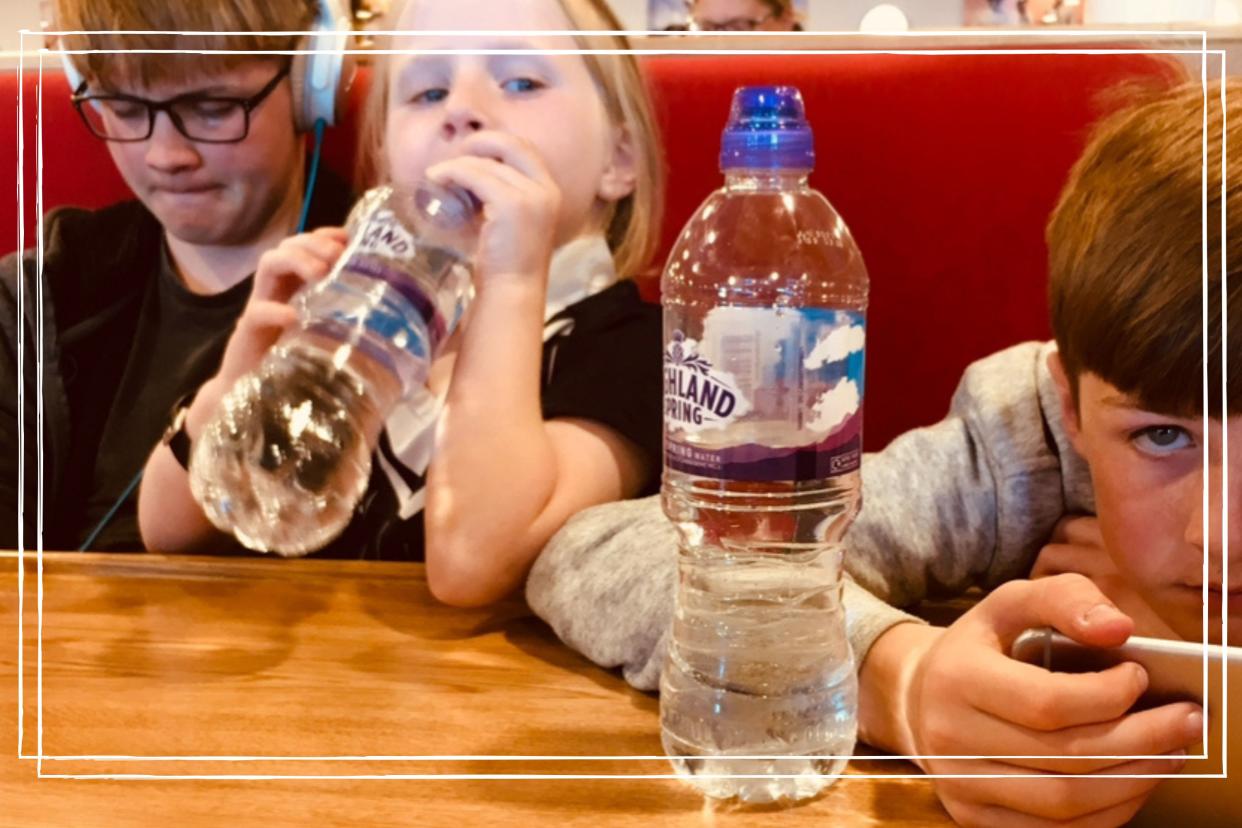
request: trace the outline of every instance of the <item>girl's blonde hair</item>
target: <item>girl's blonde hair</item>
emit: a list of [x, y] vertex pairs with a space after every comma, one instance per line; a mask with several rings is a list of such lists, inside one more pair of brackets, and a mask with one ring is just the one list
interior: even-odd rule
[[[76, 69], [88, 80], [115, 88], [185, 82], [209, 75], [227, 72], [245, 63], [261, 60], [287, 63], [291, 58], [280, 55], [209, 54], [216, 50], [289, 50], [299, 48], [300, 35], [283, 36], [190, 34], [186, 35], [159, 34], [155, 32], [232, 32], [297, 31], [308, 29], [314, 16], [315, 0], [175, 0], [166, 3], [149, 0], [55, 0], [55, 25], [63, 31], [93, 31], [98, 33], [63, 36], [61, 45], [68, 49], [114, 50], [157, 49], [199, 50], [208, 54], [146, 54], [127, 52], [70, 55]], [[138, 32], [134, 34], [116, 34], [123, 29]]]
[[[641, 274], [654, 255], [658, 246], [664, 200], [664, 171], [660, 137], [651, 102], [636, 60], [632, 54], [587, 53], [582, 56], [612, 123], [628, 131], [634, 146], [637, 185], [632, 193], [615, 204], [607, 222], [606, 235], [618, 273], [624, 278]], [[360, 134], [357, 180], [360, 186], [369, 187], [388, 178], [383, 148], [389, 87], [387, 55], [375, 61]], [[578, 31], [620, 31], [623, 27], [602, 0], [557, 0], [571, 23]], [[580, 48], [628, 50], [628, 41], [621, 35], [593, 35], [574, 38]], [[392, 20], [398, 19], [404, 2], [395, 3], [387, 16]]]

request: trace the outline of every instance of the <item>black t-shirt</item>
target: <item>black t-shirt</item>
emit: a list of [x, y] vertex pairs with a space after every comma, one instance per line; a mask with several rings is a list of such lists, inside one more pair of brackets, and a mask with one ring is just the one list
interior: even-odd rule
[[[137, 490], [125, 492], [142, 469], [168, 424], [174, 404], [216, 373], [228, 338], [250, 294], [253, 279], [249, 277], [223, 293], [204, 297], [188, 291], [173, 268], [161, 233], [141, 233], [143, 252], [129, 255], [146, 273], [134, 275], [126, 292], [110, 295], [113, 305], [101, 308], [102, 302], [85, 314], [70, 305], [82, 297], [58, 296], [55, 303], [68, 323], [61, 332], [59, 365], [69, 409], [69, 451], [62, 488], [59, 537], [76, 548], [82, 545], [115, 505], [116, 511], [89, 546], [94, 551], [141, 551], [143, 547], [137, 523]], [[353, 200], [345, 184], [331, 175], [320, 175], [306, 224], [309, 228], [342, 224]]]
[[[633, 281], [622, 281], [561, 311], [548, 323], [562, 331], [544, 343], [541, 376], [541, 400], [544, 419], [569, 418], [593, 420], [609, 427], [632, 442], [640, 450], [649, 471], [640, 495], [657, 492], [662, 459], [661, 313], [658, 306], [643, 302]], [[425, 547], [422, 510], [405, 520], [398, 518], [399, 500], [378, 462], [373, 464], [371, 479], [354, 518], [338, 538], [312, 556], [319, 558], [362, 558], [392, 560], [423, 560]], [[398, 472], [411, 492], [422, 491], [423, 478], [405, 468], [393, 454], [383, 435], [378, 449], [387, 464]], [[487, 504], [478, 504], [478, 520], [487, 520]]]
[[[253, 279], [248, 278], [218, 295], [197, 295], [187, 289], [175, 271], [165, 247], [158, 276], [147, 285], [128, 357], [110, 408], [91, 413], [106, 415], [102, 422], [96, 458], [83, 507], [83, 537], [101, 522], [137, 477], [168, 425], [174, 404], [186, 393], [198, 388], [217, 371], [229, 336], [249, 297]], [[137, 523], [136, 495], [131, 493], [89, 546], [94, 551], [142, 549]]]

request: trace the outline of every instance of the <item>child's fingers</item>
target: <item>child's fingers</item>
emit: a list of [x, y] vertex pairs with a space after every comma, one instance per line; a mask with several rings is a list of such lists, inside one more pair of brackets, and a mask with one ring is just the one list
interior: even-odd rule
[[1015, 660], [995, 651], [982, 651], [971, 666], [971, 680], [961, 687], [964, 701], [973, 707], [998, 718], [1037, 731], [1052, 731], [1070, 727], [1115, 720], [1127, 712], [1147, 688], [1147, 675], [1141, 667], [1131, 662], [1119, 664], [1100, 672], [1076, 673], [1053, 672]]
[[1097, 518], [1085, 516], [1063, 517], [1055, 526], [1048, 544], [1041, 549], [1031, 570], [1029, 578], [1036, 579], [1058, 574], [1077, 572], [1090, 578], [1099, 586], [1103, 586], [1104, 578], [1116, 577], [1118, 572], [1105, 547]]
[[1065, 820], [1048, 819], [1001, 806], [959, 801], [945, 801], [946, 808], [957, 823], [968, 828], [994, 828], [999, 825], [1008, 828], [1115, 828], [1128, 823], [1143, 806], [1151, 794], [1149, 790], [1137, 797], [1073, 819]]
[[252, 300], [238, 321], [238, 329], [250, 334], [255, 334], [275, 329], [281, 332], [297, 321], [297, 311], [291, 306], [285, 303], [265, 300], [261, 301]]
[[[1024, 775], [1016, 778], [943, 780], [957, 785], [959, 796], [972, 798], [984, 805], [996, 806], [1032, 817], [1059, 822], [1082, 819], [1147, 796], [1163, 780], [1144, 777], [1177, 773], [1184, 763], [1184, 756], [1126, 762], [1086, 778], [1049, 774], [1032, 777], [1029, 769], [997, 763], [982, 763], [953, 771], [961, 774]], [[954, 784], [944, 786], [951, 792]]]
[[298, 319], [297, 311], [288, 304], [267, 300], [256, 300], [252, 298], [238, 321], [226, 347], [219, 374], [224, 381], [230, 383], [256, 367], [267, 352]]
[[1020, 633], [1032, 627], [1050, 626], [1079, 642], [1088, 646], [1111, 647], [1121, 645], [1133, 631], [1133, 621], [1116, 607], [1091, 580], [1081, 575], [1069, 573], [1034, 580], [1017, 580], [1008, 582], [995, 589], [960, 621], [991, 638], [1002, 652], [1006, 652]]
[[1048, 544], [1041, 549], [1028, 576], [1033, 580], [1081, 570], [1082, 556], [1082, 549], [1073, 546], [1060, 544]]
[[304, 235], [335, 242], [343, 246], [348, 240], [348, 235], [344, 227], [338, 226], [324, 226], [315, 229]]
[[327, 276], [342, 249], [341, 245], [327, 238], [305, 236], [298, 238], [297, 243], [287, 240], [278, 247], [263, 254], [258, 265], [252, 295], [252, 300], [286, 302], [303, 286], [317, 282]]
[[347, 236], [342, 228], [321, 228], [313, 232], [291, 237], [283, 243], [304, 251], [332, 266], [343, 252], [347, 241]]
[[426, 171], [427, 179], [441, 185], [455, 185], [471, 192], [483, 203], [485, 210], [489, 207], [512, 199], [516, 196], [539, 193], [539, 185], [519, 171], [489, 158], [482, 158], [470, 156], [462, 156], [430, 167]]
[[[961, 756], [995, 759], [1035, 770], [1063, 773], [1093, 773], [1129, 760], [1114, 757], [1158, 755], [1187, 746], [1176, 714], [1158, 717], [1165, 726], [1148, 729], [1153, 717], [1144, 717], [1123, 727], [1115, 720], [1049, 732], [1020, 726], [1012, 721], [1013, 713], [1008, 711], [1000, 717], [974, 708], [946, 703], [918, 711], [915, 727], [919, 755], [935, 757]], [[934, 690], [942, 695], [955, 692], [951, 686], [941, 685]], [[1101, 757], [1089, 759], [1077, 758], [1082, 756]], [[927, 761], [964, 761], [932, 759]]]
[[462, 150], [469, 155], [496, 160], [518, 171], [528, 178], [538, 181], [551, 182], [552, 177], [541, 156], [529, 143], [513, 135], [493, 130], [485, 130], [473, 134], [463, 141]]
[[302, 251], [331, 265], [340, 257], [348, 240], [348, 236], [343, 228], [335, 227], [323, 227], [313, 231], [289, 237], [281, 241], [276, 250], [286, 249]]
[[1147, 802], [1154, 790], [1155, 785], [1152, 789], [1126, 802], [1120, 802], [1110, 807], [1085, 816], [1071, 822], [1069, 828], [1092, 828], [1108, 826], [1123, 826], [1128, 824], [1143, 807]]
[[[1187, 701], [1128, 714], [1116, 720], [1079, 726], [1052, 732], [1029, 729], [998, 719], [982, 719], [972, 723], [969, 736], [958, 737], [963, 743], [938, 744], [936, 753], [942, 755], [971, 755], [985, 757], [1055, 757], [1051, 758], [1016, 758], [1000, 760], [1016, 765], [1043, 771], [1063, 773], [1095, 773], [1131, 761], [1125, 757], [1165, 755], [1192, 747], [1201, 737], [1201, 719], [1195, 717], [1200, 708]], [[1082, 756], [1103, 757], [1092, 759], [1077, 759]]]
[[1049, 543], [1083, 546], [1103, 546], [1103, 541], [1097, 517], [1083, 515], [1073, 515], [1064, 517], [1055, 525]]
[[261, 356], [282, 336], [284, 332], [296, 323], [298, 318], [297, 312], [291, 305], [274, 301], [256, 301], [252, 300], [238, 321], [233, 338], [238, 341], [238, 348], [244, 353], [257, 353]]

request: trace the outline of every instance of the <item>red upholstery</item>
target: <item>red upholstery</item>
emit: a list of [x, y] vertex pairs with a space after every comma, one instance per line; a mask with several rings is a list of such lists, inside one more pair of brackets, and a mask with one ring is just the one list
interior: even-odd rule
[[[867, 262], [872, 282], [867, 371], [867, 448], [877, 449], [903, 430], [940, 419], [963, 366], [973, 359], [1024, 339], [1047, 337], [1043, 225], [1098, 108], [1098, 92], [1119, 80], [1140, 75], [1168, 81], [1176, 74], [1166, 63], [1141, 55], [824, 55], [812, 56], [648, 57], [645, 68], [663, 130], [670, 175], [663, 239], [665, 252], [695, 207], [721, 181], [716, 165], [719, 137], [733, 88], [742, 83], [791, 83], [801, 87], [816, 133], [818, 168], [812, 183], [826, 193], [850, 226]], [[69, 103], [62, 74], [47, 71], [44, 102], [44, 205], [103, 205], [128, 195], [102, 144], [87, 133]], [[25, 101], [27, 245], [33, 245], [35, 79], [27, 72]], [[336, 129], [326, 144], [325, 163], [346, 176], [351, 172], [355, 140], [351, 129]], [[16, 72], [0, 73], [0, 130], [15, 135]], [[16, 200], [0, 199], [0, 250], [16, 249]], [[347, 122], [355, 125], [367, 78], [356, 85]], [[645, 293], [654, 298], [659, 285], [652, 279], [644, 282]], [[10, 170], [16, 162], [14, 147], [2, 162]]]
[[[106, 143], [94, 137], [83, 124], [69, 99], [70, 90], [63, 74], [58, 68], [44, 71], [42, 110], [43, 118], [43, 203], [46, 209], [64, 205], [101, 207], [133, 196], [112, 163]], [[35, 246], [37, 148], [36, 121], [40, 110], [38, 73], [27, 71], [21, 81], [23, 90], [24, 184], [25, 245]], [[323, 155], [324, 163], [348, 180], [352, 177], [358, 130], [369, 75], [364, 70], [351, 91], [343, 121], [346, 127], [326, 131]], [[18, 75], [16, 71], [3, 71], [0, 77], [0, 135], [16, 135]], [[0, 253], [7, 253], [18, 248], [17, 218], [18, 201], [0, 198]], [[16, 169], [17, 144], [8, 144], [0, 153], [0, 162], [4, 169]]]

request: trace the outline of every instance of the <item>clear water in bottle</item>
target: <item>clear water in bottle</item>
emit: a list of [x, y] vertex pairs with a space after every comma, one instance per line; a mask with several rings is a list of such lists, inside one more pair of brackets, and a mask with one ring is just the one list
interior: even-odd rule
[[868, 278], [861, 256], [840, 216], [807, 181], [814, 162], [811, 135], [798, 91], [785, 86], [738, 89], [721, 147], [725, 186], [708, 197], [684, 229], [666, 265], [662, 289], [664, 307], [665, 457], [662, 504], [680, 535], [680, 578], [671, 648], [660, 686], [663, 744], [677, 771], [711, 797], [761, 802], [812, 797], [839, 776], [856, 741], [857, 682], [841, 604], [842, 537], [859, 510], [864, 345]]
[[430, 413], [434, 406], [425, 385], [433, 356], [459, 320], [472, 294], [468, 253], [472, 250], [476, 206], [469, 195], [424, 184], [410, 194], [382, 186], [366, 193], [347, 220], [348, 246], [327, 278], [294, 298], [299, 320], [253, 371], [236, 382], [195, 443], [190, 466], [190, 489], [212, 523], [252, 549], [294, 557], [320, 549], [344, 530], [369, 481], [372, 453], [386, 418], [398, 400]]

